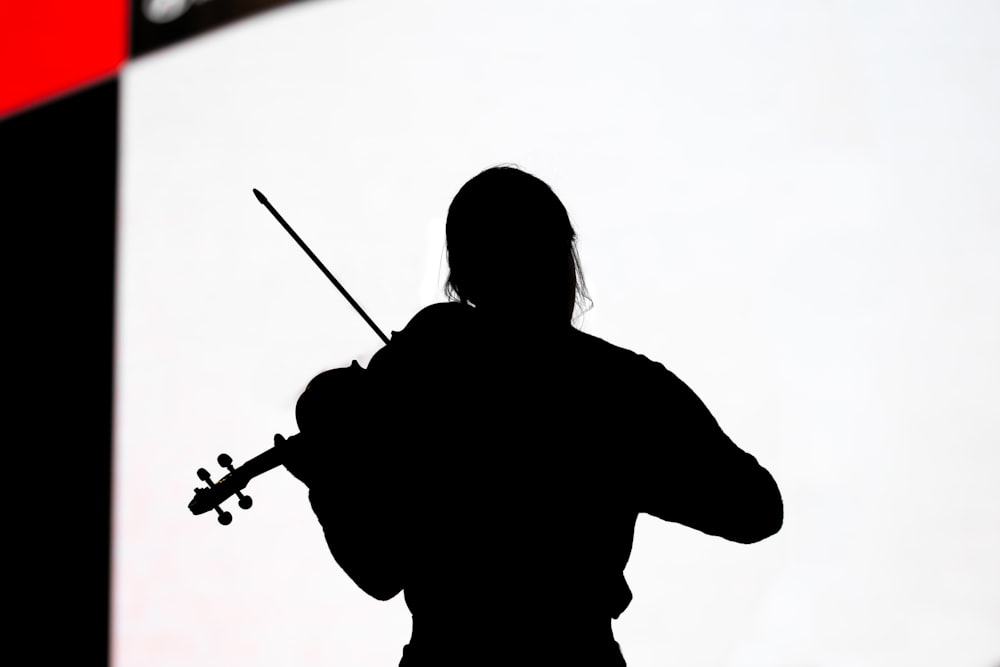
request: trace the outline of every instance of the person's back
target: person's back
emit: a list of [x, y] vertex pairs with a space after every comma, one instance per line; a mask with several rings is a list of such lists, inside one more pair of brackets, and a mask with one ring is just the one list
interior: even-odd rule
[[[601, 356], [572, 328], [541, 337], [518, 336], [508, 330], [499, 330], [468, 305], [448, 304], [427, 308], [370, 363], [369, 372], [377, 386], [391, 387], [407, 426], [388, 425], [383, 433], [401, 449], [402, 475], [397, 485], [406, 499], [406, 575], [402, 587], [414, 620], [413, 638], [407, 653], [409, 660], [477, 664], [489, 657], [530, 664], [548, 649], [563, 659], [572, 651], [586, 647], [586, 656], [601, 648], [612, 656], [611, 617], [617, 617], [631, 598], [621, 574], [630, 550], [635, 514], [622, 500], [617, 475], [612, 474], [616, 449], [614, 441], [596, 442], [586, 431], [605, 420], [588, 418], [581, 410], [586, 391], [581, 367]], [[596, 405], [605, 391], [595, 391], [590, 400]]]

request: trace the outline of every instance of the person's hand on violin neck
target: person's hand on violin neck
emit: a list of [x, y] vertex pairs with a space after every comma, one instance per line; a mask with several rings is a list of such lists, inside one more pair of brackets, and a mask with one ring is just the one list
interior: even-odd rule
[[315, 453], [316, 444], [300, 432], [285, 439], [276, 440], [275, 445], [282, 453], [282, 460], [285, 467], [293, 476], [309, 488], [317, 481], [317, 474], [321, 468], [317, 463]]

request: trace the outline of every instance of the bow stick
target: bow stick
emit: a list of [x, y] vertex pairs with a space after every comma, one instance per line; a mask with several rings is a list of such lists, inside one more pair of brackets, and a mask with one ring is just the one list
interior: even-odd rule
[[260, 191], [254, 188], [253, 192], [259, 202], [265, 206], [282, 226], [331, 282], [382, 340], [387, 345], [390, 341], [362, 308], [325, 266], [277, 211]]

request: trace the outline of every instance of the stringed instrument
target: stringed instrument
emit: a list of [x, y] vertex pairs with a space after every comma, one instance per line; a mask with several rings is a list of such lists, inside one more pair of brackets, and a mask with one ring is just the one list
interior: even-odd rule
[[[222, 509], [219, 505], [236, 495], [240, 509], [249, 509], [253, 504], [252, 497], [241, 493], [252, 479], [283, 464], [288, 447], [293, 446], [301, 434], [294, 435], [286, 439], [280, 434], [274, 434], [274, 446], [237, 468], [233, 467], [232, 457], [224, 453], [217, 457], [217, 463], [229, 473], [213, 483], [211, 474], [204, 468], [197, 469], [197, 476], [207, 486], [194, 489], [194, 496], [187, 506], [193, 515], [201, 515], [214, 509], [220, 524], [229, 525], [233, 518], [231, 513]], [[309, 411], [307, 404], [316, 400], [317, 396], [331, 391], [330, 386], [338, 387], [359, 377], [363, 370], [355, 360], [346, 368], [327, 371], [314, 378], [296, 406], [296, 415], [300, 429], [308, 428], [303, 424], [308, 420], [304, 413]], [[268, 210], [382, 340], [386, 345], [390, 341], [353, 298], [269, 202], [259, 190], [253, 189], [254, 195]]]

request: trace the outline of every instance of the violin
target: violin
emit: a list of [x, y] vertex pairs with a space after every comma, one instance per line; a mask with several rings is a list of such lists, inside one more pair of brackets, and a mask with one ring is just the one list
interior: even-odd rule
[[[235, 469], [229, 454], [222, 453], [217, 458], [218, 465], [228, 470], [228, 474], [213, 482], [211, 474], [204, 468], [199, 468], [195, 474], [207, 486], [194, 489], [194, 496], [187, 506], [194, 516], [215, 510], [220, 525], [229, 525], [233, 519], [232, 514], [222, 509], [221, 504], [233, 496], [237, 496], [239, 508], [246, 510], [252, 507], [253, 499], [242, 492], [252, 479], [286, 463], [286, 459], [302, 445], [304, 434], [321, 432], [322, 427], [316, 415], [322, 414], [322, 407], [335, 402], [341, 405], [349, 401], [363, 381], [364, 369], [355, 360], [347, 367], [324, 371], [312, 379], [296, 404], [296, 420], [301, 432], [286, 439], [280, 434], [274, 434], [274, 446]], [[254, 195], [268, 210], [382, 340], [388, 345], [388, 338], [270, 203], [259, 190], [253, 189]]]

